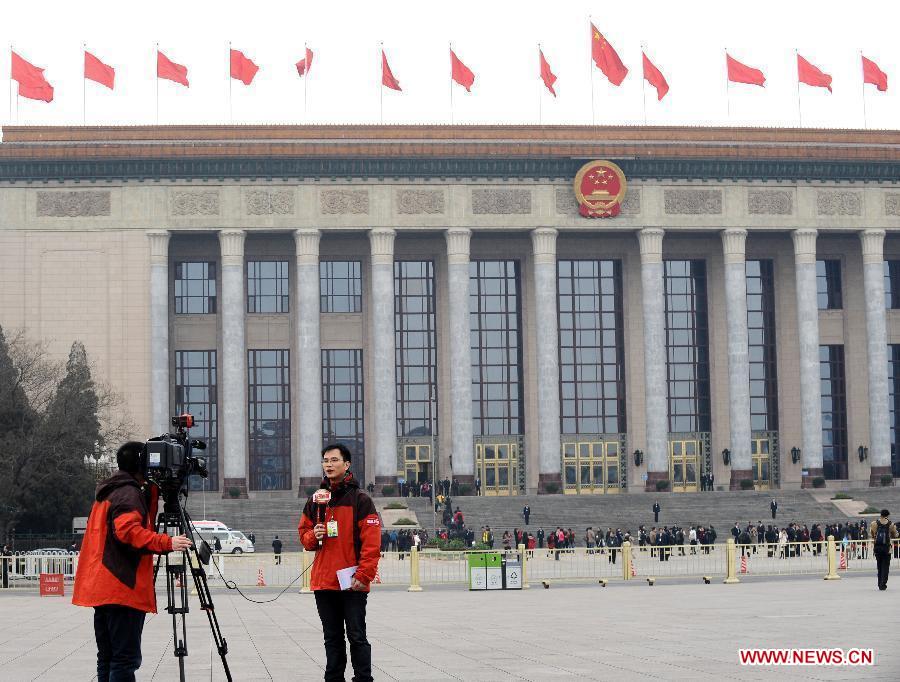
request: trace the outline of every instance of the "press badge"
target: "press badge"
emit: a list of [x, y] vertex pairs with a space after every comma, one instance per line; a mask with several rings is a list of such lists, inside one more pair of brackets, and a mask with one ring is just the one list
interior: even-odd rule
[[334, 538], [338, 537], [338, 522], [335, 520], [329, 520], [326, 525], [326, 534], [328, 538]]

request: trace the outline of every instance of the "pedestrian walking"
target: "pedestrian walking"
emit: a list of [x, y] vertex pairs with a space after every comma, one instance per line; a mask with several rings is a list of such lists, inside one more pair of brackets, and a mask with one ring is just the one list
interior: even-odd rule
[[653, 505], [652, 510], [654, 514], [654, 522], [657, 523], [659, 522], [659, 515], [661, 508], [658, 502], [659, 501], [655, 501]]
[[281, 555], [283, 543], [276, 534], [272, 543], [273, 551], [275, 555], [275, 564], [280, 566], [281, 562]]
[[777, 518], [776, 517], [778, 506], [777, 500], [773, 498], [770, 503], [771, 517], [773, 520]]
[[525, 505], [522, 512], [523, 514], [524, 520], [526, 527], [529, 523], [529, 520], [531, 511], [529, 505]]
[[882, 509], [879, 518], [872, 522], [869, 530], [869, 534], [873, 541], [873, 550], [877, 564], [877, 574], [878, 590], [886, 591], [891, 557], [891, 541], [898, 537], [897, 528], [890, 522], [888, 509]]

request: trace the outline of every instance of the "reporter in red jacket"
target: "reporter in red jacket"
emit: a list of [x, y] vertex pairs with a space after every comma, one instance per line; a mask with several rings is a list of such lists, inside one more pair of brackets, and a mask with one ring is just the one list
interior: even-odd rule
[[144, 480], [144, 443], [127, 441], [117, 452], [118, 473], [99, 483], [86, 528], [78, 563], [72, 604], [94, 608], [94, 625], [98, 654], [98, 682], [135, 680], [134, 674], [141, 664], [141, 636], [146, 612], [156, 613], [156, 600], [153, 582], [153, 554], [180, 551], [190, 546], [190, 540], [184, 536], [173, 537], [153, 532], [159, 490]]
[[[347, 661], [344, 633], [345, 623], [355, 682], [371, 682], [371, 648], [367, 640], [365, 614], [369, 585], [375, 576], [380, 555], [380, 521], [371, 498], [361, 490], [350, 472], [351, 452], [342, 444], [327, 445], [322, 452], [322, 464], [325, 477], [321, 487], [330, 490], [331, 498], [322, 511], [310, 496], [305, 506], [298, 527], [301, 544], [308, 550], [317, 552], [312, 568], [310, 581], [323, 628], [327, 662], [324, 680], [343, 680]], [[337, 570], [357, 566], [350, 589], [341, 591], [337, 575]], [[324, 511], [324, 518], [320, 519], [319, 512]]]

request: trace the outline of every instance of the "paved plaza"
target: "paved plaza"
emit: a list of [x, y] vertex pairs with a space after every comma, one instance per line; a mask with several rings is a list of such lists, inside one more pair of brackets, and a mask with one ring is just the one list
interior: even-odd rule
[[[546, 590], [538, 583], [522, 592], [470, 592], [456, 585], [427, 588], [420, 594], [381, 585], [370, 597], [368, 622], [376, 680], [424, 680], [739, 680], [773, 679], [798, 680], [899, 679], [900, 659], [896, 636], [900, 621], [900, 577], [887, 592], [878, 592], [872, 575], [849, 575], [830, 583], [813, 576], [748, 579], [736, 586], [682, 579], [661, 579], [651, 588], [643, 580], [610, 583], [605, 589], [596, 584], [553, 584]], [[234, 592], [217, 589], [213, 592], [221, 625], [229, 645], [228, 659], [235, 680], [321, 680], [324, 662], [321, 630], [312, 595], [296, 594], [293, 589], [271, 604], [249, 604]], [[95, 653], [91, 610], [74, 607], [66, 600], [18, 590], [0, 594], [0, 680], [94, 680]], [[737, 663], [738, 647], [874, 647], [875, 667], [814, 667], [746, 668]], [[161, 614], [147, 618], [140, 680], [177, 680], [177, 663], [172, 654], [171, 619]], [[206, 618], [198, 611], [189, 614], [188, 680], [224, 679], [220, 661], [212, 648]], [[274, 598], [277, 589], [248, 590], [255, 599]]]

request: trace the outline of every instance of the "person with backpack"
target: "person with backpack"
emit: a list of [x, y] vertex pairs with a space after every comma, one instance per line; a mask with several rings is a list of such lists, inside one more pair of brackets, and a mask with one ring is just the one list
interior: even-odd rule
[[891, 540], [898, 538], [898, 530], [889, 518], [889, 510], [882, 508], [879, 518], [872, 522], [869, 529], [869, 534], [873, 541], [873, 549], [877, 564], [877, 577], [879, 590], [883, 591], [887, 589], [887, 585], [891, 556]]

